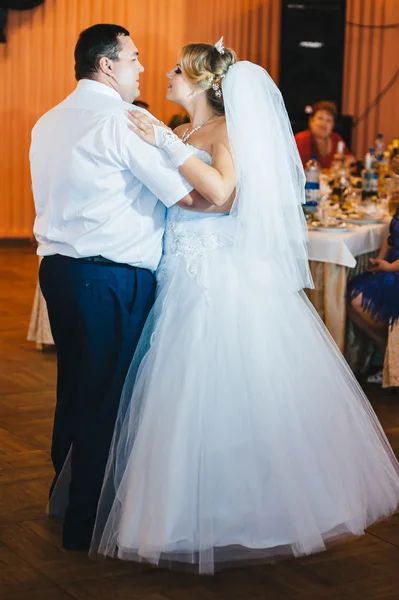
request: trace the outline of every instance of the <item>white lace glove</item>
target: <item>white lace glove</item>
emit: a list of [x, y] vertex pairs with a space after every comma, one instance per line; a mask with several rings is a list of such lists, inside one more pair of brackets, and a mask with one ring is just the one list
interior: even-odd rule
[[176, 168], [179, 168], [189, 157], [193, 155], [193, 151], [181, 141], [181, 139], [168, 128], [153, 124], [156, 146], [166, 151], [171, 161]]

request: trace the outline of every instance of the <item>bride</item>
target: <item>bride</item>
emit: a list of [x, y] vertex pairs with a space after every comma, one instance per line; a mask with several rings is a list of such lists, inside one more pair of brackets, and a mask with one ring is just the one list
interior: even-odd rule
[[173, 207], [168, 212], [163, 258], [158, 273], [158, 298], [147, 323], [125, 385], [97, 515], [91, 553], [159, 564], [164, 561], [196, 564], [200, 573], [210, 573], [227, 563], [280, 556], [298, 556], [323, 550], [331, 540], [349, 535], [361, 535], [370, 524], [395, 512], [399, 501], [399, 465], [368, 400], [302, 290], [312, 284], [306, 253], [306, 228], [302, 213], [304, 174], [280, 91], [260, 65], [236, 61], [235, 53], [219, 42], [215, 45], [189, 44], [182, 49], [178, 64], [169, 75], [168, 100], [181, 104], [191, 115], [191, 126], [183, 125], [174, 133], [145, 114], [134, 112], [131, 117], [135, 134], [164, 150], [170, 160], [209, 203], [209, 210], [202, 214]]

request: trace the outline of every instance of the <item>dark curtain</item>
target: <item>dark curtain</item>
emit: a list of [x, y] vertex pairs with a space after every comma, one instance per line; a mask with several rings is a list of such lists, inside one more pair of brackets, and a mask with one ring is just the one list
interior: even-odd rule
[[6, 9], [0, 6], [0, 43], [5, 43], [6, 39], [4, 31], [6, 22], [7, 13]]
[[5, 28], [7, 17], [7, 9], [18, 10], [26, 10], [34, 8], [38, 6], [44, 2], [44, 0], [0, 0], [0, 43], [6, 43]]

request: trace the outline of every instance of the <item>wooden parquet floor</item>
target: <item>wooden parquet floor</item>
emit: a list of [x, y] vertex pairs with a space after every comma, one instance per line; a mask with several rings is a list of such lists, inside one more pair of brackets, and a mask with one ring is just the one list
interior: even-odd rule
[[[55, 386], [55, 355], [37, 352], [32, 344], [25, 341], [37, 272], [37, 260], [32, 250], [20, 247], [0, 247], [0, 581], [0, 600], [288, 600], [399, 600], [399, 515], [374, 527], [360, 539], [336, 546], [325, 553], [297, 560], [287, 560], [274, 565], [254, 566], [224, 572], [213, 577], [202, 577], [117, 561], [90, 561], [84, 553], [68, 553], [60, 547], [60, 525], [47, 519], [44, 513], [48, 489], [52, 474], [49, 453]], [[367, 392], [395, 450], [399, 455], [399, 397], [392, 392], [371, 388]]]

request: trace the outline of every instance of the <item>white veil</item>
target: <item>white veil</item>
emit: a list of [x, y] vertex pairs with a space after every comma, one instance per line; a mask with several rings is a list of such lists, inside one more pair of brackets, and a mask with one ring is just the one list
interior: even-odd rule
[[283, 285], [293, 291], [313, 286], [307, 255], [307, 228], [301, 205], [304, 201], [305, 177], [301, 161], [281, 93], [264, 68], [247, 61], [240, 61], [230, 67], [222, 83], [228, 133], [236, 170], [236, 197], [231, 214], [237, 218], [237, 234], [235, 247], [238, 252], [237, 257], [252, 263], [254, 259], [264, 261], [282, 278]]

